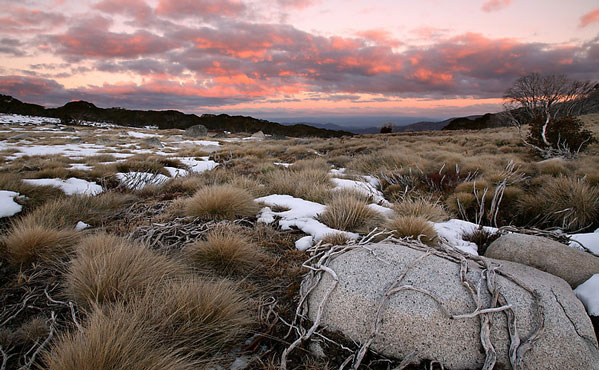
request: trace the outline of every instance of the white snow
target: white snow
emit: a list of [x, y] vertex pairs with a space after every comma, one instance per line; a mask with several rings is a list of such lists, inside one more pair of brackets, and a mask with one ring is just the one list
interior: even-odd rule
[[313, 236], [309, 235], [298, 239], [295, 243], [296, 250], [297, 249], [301, 251], [304, 251], [310, 248], [313, 244]]
[[[442, 223], [434, 223], [433, 226], [438, 235], [446, 240], [449, 245], [472, 255], [478, 255], [477, 250], [477, 244], [463, 240], [463, 236], [471, 233], [478, 229], [479, 225], [470, 222], [457, 219], [452, 219]], [[491, 233], [497, 232], [497, 228], [488, 227], [484, 226], [483, 229]]]
[[43, 117], [35, 116], [27, 116], [15, 114], [0, 114], [0, 123], [10, 123], [33, 124], [38, 125], [42, 124], [49, 123], [55, 124], [60, 123], [60, 119], [54, 118]]
[[374, 202], [384, 205], [391, 205], [384, 197], [382, 193], [378, 190], [370, 183], [361, 181], [345, 179], [336, 178], [332, 178], [333, 183], [337, 186], [333, 189], [338, 190], [346, 188], [355, 190], [366, 195], [371, 196]]
[[171, 177], [181, 177], [186, 176], [190, 173], [187, 170], [178, 168], [165, 166], [164, 168], [168, 171]]
[[153, 134], [149, 134], [140, 132], [132, 131], [127, 131], [127, 134], [132, 137], [137, 138], [146, 138], [157, 137], [161, 137], [161, 135]]
[[589, 315], [594, 316], [599, 316], [599, 274], [595, 274], [585, 282], [578, 286], [574, 291], [576, 295], [585, 306]]
[[116, 176], [123, 185], [130, 189], [138, 190], [143, 188], [148, 185], [157, 185], [161, 184], [170, 179], [170, 177], [160, 174], [145, 172], [129, 172], [125, 173], [117, 173]]
[[0, 218], [5, 217], [10, 217], [22, 211], [22, 206], [13, 200], [21, 195], [20, 194], [12, 191], [0, 190]]
[[386, 207], [376, 204], [369, 204], [368, 207], [380, 213], [389, 218], [393, 217], [395, 213], [391, 208]]
[[80, 231], [84, 230], [90, 227], [90, 225], [84, 222], [80, 221], [76, 224], [75, 229], [75, 230]]
[[71, 164], [71, 166], [67, 169], [72, 170], [80, 170], [87, 171], [93, 169], [93, 166], [85, 165], [86, 164], [74, 163], [76, 164]]
[[94, 182], [88, 182], [88, 181], [76, 178], [70, 178], [66, 180], [56, 178], [54, 179], [29, 179], [21, 180], [27, 183], [34, 185], [47, 185], [57, 187], [61, 189], [65, 194], [70, 195], [76, 194], [93, 195], [99, 194], [103, 191], [102, 187]]
[[274, 165], [281, 166], [287, 168], [292, 165], [291, 163], [275, 162], [274, 161]]
[[585, 248], [589, 250], [594, 254], [599, 256], [599, 229], [592, 233], [583, 233], [568, 235], [573, 241], [569, 242], [571, 247], [580, 248], [580, 246], [578, 243], [582, 244]]
[[[322, 240], [326, 235], [338, 233], [345, 235], [350, 239], [357, 239], [359, 234], [333, 229], [316, 220], [317, 215], [324, 211], [326, 207], [324, 205], [299, 198], [295, 198], [289, 195], [280, 195], [276, 194], [255, 199], [257, 202], [261, 202], [269, 206], [276, 206], [288, 208], [288, 211], [275, 212], [269, 207], [264, 207], [260, 212], [258, 222], [270, 223], [274, 222], [275, 217], [280, 217], [279, 226], [284, 230], [289, 230], [294, 226], [313, 238], [312, 239], [304, 238], [300, 239], [299, 248], [309, 248], [312, 242]], [[310, 245], [307, 244], [310, 240]]]
[[217, 141], [201, 140], [184, 140], [179, 142], [180, 145], [183, 146], [218, 146], [221, 144]]
[[205, 171], [209, 171], [218, 166], [218, 163], [214, 161], [208, 159], [208, 157], [202, 157], [202, 160], [200, 161], [192, 157], [177, 157], [173, 159], [178, 159], [184, 164], [189, 167], [192, 173], [200, 173]]
[[330, 170], [330, 174], [334, 176], [340, 176], [345, 174], [346, 169], [344, 168], [340, 168], [338, 169], [332, 169]]

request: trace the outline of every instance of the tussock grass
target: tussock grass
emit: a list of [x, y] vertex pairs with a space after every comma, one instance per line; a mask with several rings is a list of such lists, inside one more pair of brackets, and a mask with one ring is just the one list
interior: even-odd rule
[[567, 164], [565, 160], [558, 158], [551, 159], [535, 163], [537, 168], [538, 172], [542, 175], [550, 175], [555, 177], [563, 175], [568, 175], [571, 171], [566, 167]]
[[329, 176], [328, 171], [324, 171], [320, 169], [307, 169], [299, 171], [293, 171], [285, 169], [279, 169], [266, 174], [264, 180], [266, 185], [266, 189], [269, 194], [285, 194], [312, 201], [322, 203], [327, 197], [329, 191], [332, 187], [332, 183]]
[[58, 188], [51, 186], [38, 186], [29, 184], [22, 181], [19, 176], [13, 173], [2, 173], [0, 176], [0, 189], [5, 190], [14, 191], [26, 196], [28, 199], [24, 201], [25, 205], [29, 208], [37, 206], [47, 201], [59, 198], [64, 198], [65, 196], [64, 192]]
[[231, 220], [237, 217], [252, 217], [256, 215], [259, 210], [259, 207], [250, 194], [246, 190], [229, 185], [213, 185], [202, 188], [195, 193], [194, 196], [188, 199], [185, 204], [185, 215], [199, 217], [209, 219], [227, 219]]
[[590, 185], [583, 179], [577, 179], [560, 176], [555, 178], [548, 178], [542, 185], [535, 194], [526, 195], [521, 198], [520, 207], [525, 215], [544, 226], [551, 227], [558, 227], [568, 231], [572, 231], [596, 227], [599, 223], [599, 188]]
[[[134, 300], [127, 308], [130, 312], [129, 316], [131, 320], [144, 322], [153, 329], [153, 334], [160, 339], [162, 343], [166, 343], [186, 354], [198, 357], [210, 357], [229, 346], [235, 343], [249, 331], [254, 320], [249, 310], [250, 302], [230, 283], [224, 280], [216, 281], [206, 281], [195, 278], [180, 280], [172, 280], [156, 291], [148, 291]], [[121, 312], [116, 312], [113, 316], [119, 316]]]
[[152, 332], [148, 324], [142, 321], [133, 319], [122, 304], [115, 307], [107, 314], [98, 308], [94, 309], [82, 330], [68, 333], [61, 335], [51, 348], [43, 354], [43, 362], [49, 370], [160, 370], [164, 369], [183, 370], [192, 370], [198, 368], [198, 363], [179, 355], [177, 350], [161, 344], [159, 338], [148, 334]]
[[360, 191], [353, 188], [348, 188], [344, 187], [344, 188], [330, 190], [325, 202], [326, 203], [338, 198], [345, 199], [351, 198], [362, 202], [369, 203], [372, 201], [372, 197], [370, 195]]
[[421, 217], [432, 222], [442, 222], [448, 220], [449, 216], [442, 204], [437, 201], [421, 198], [417, 199], [405, 199], [402, 201], [393, 205], [393, 208], [398, 216], [408, 216]]
[[218, 275], [232, 275], [247, 274], [258, 267], [262, 259], [262, 255], [259, 251], [258, 246], [252, 243], [250, 239], [242, 235], [239, 228], [223, 226], [210, 231], [206, 236], [206, 240], [198, 241], [193, 243], [186, 248], [185, 253], [187, 258], [196, 269], [212, 271]]
[[423, 243], [431, 246], [436, 244], [437, 234], [430, 222], [424, 218], [415, 216], [398, 216], [390, 220], [386, 225], [387, 228], [393, 231], [393, 235], [399, 238], [410, 237], [408, 238], [418, 239]]
[[314, 159], [307, 159], [299, 160], [293, 163], [290, 167], [291, 170], [296, 171], [315, 170], [319, 170], [324, 172], [328, 172], [330, 170], [330, 166], [327, 161], [321, 158], [316, 158]]
[[322, 239], [322, 242], [326, 244], [327, 243], [334, 245], [344, 245], [350, 240], [345, 234], [339, 233], [333, 233], [325, 235]]
[[76, 247], [76, 255], [71, 261], [65, 279], [65, 290], [67, 295], [80, 306], [87, 307], [95, 303], [113, 302], [119, 300], [126, 300], [135, 293], [140, 293], [152, 286], [156, 286], [167, 280], [183, 276], [186, 272], [185, 268], [179, 263], [165, 256], [156, 253], [143, 246], [109, 234], [97, 234], [84, 239]]
[[383, 215], [369, 207], [367, 203], [351, 197], [336, 197], [326, 204], [325, 211], [318, 216], [319, 220], [328, 226], [335, 229], [354, 232], [365, 233], [382, 224], [385, 219]]
[[81, 233], [72, 228], [68, 229], [59, 229], [37, 224], [30, 221], [21, 219], [15, 222], [10, 229], [7, 234], [0, 237], [0, 245], [7, 260], [13, 264], [17, 265], [22, 264], [28, 264], [37, 261], [49, 261], [58, 259], [69, 253], [80, 238]]

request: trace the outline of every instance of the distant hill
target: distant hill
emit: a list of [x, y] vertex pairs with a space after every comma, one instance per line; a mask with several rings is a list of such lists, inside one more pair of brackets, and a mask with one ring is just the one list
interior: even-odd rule
[[177, 128], [184, 129], [197, 124], [203, 125], [212, 131], [222, 131], [254, 133], [260, 130], [266, 134], [299, 137], [339, 137], [353, 134], [347, 131], [323, 129], [303, 124], [298, 124], [287, 126], [268, 121], [246, 116], [232, 116], [225, 114], [204, 114], [200, 116], [193, 114], [185, 114], [176, 110], [154, 111], [131, 110], [120, 108], [100, 108], [91, 103], [83, 101], [70, 102], [61, 107], [55, 108], [46, 108], [39, 105], [24, 103], [10, 96], [0, 94], [0, 113], [8, 113], [58, 118], [65, 122], [75, 122], [79, 120], [101, 122], [107, 122], [120, 125], [134, 127], [141, 127], [153, 125], [163, 129]]
[[481, 116], [460, 117], [452, 119], [442, 130], [477, 130], [489, 128], [508, 126], [505, 120], [501, 119], [500, 115], [496, 113], [488, 113]]

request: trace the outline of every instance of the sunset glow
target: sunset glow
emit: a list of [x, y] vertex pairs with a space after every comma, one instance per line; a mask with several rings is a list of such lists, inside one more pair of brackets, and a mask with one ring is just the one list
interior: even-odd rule
[[115, 106], [138, 109], [176, 109], [189, 113], [222, 113], [250, 115], [261, 118], [312, 115], [386, 115], [440, 117], [482, 113], [500, 110], [502, 94], [518, 77], [532, 72], [564, 74], [577, 79], [599, 80], [599, 8], [596, 0], [578, 0], [574, 2], [539, 0], [442, 1], [350, 0], [48, 0], [0, 1], [0, 93], [11, 95], [21, 100], [51, 106], [61, 105], [71, 100], [88, 100], [101, 107]]

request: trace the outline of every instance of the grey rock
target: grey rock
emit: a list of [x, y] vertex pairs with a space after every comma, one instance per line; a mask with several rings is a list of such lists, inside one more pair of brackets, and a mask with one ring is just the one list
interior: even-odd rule
[[[480, 318], [450, 319], [432, 298], [425, 294], [412, 290], [403, 290], [392, 295], [384, 309], [380, 328], [370, 348], [389, 357], [402, 359], [414, 352], [414, 361], [433, 360], [439, 361], [448, 369], [473, 369], [482, 367], [485, 357], [480, 340]], [[384, 294], [409, 265], [425, 253], [404, 246], [387, 243], [368, 245], [369, 249], [356, 249], [335, 257], [329, 266], [338, 275], [339, 283], [324, 304], [321, 325], [331, 330], [338, 330], [357, 342], [364, 343], [369, 337], [379, 304]], [[565, 281], [557, 277], [521, 264], [490, 259], [486, 260], [501, 266], [501, 270], [538, 292], [544, 310], [545, 330], [524, 357], [524, 369], [599, 369], [599, 351], [593, 328], [584, 308]], [[462, 284], [459, 277], [460, 264], [435, 255], [430, 255], [414, 265], [406, 274], [401, 285], [409, 285], [428, 291], [442, 302], [444, 308], [452, 315], [474, 312], [476, 306], [469, 292]], [[498, 275], [495, 281], [516, 315], [518, 336], [524, 341], [535, 331], [538, 323], [533, 297], [529, 292], [512, 281]], [[504, 313], [493, 313], [490, 337], [497, 353], [497, 368], [510, 368], [508, 354], [510, 341]], [[325, 274], [308, 299], [309, 316], [313, 321], [324, 294], [334, 283], [329, 274]], [[467, 278], [475, 288], [480, 280], [481, 270], [470, 261]], [[487, 292], [482, 298], [487, 304], [490, 298]]]
[[218, 133], [211, 137], [216, 138], [228, 138], [229, 136], [229, 135], [223, 132], [219, 133]]
[[72, 143], [80, 143], [84, 140], [80, 137], [73, 137], [75, 138], [71, 138], [70, 141]]
[[154, 137], [150, 137], [143, 139], [143, 143], [148, 146], [156, 148], [162, 148], [163, 146], [163, 145], [158, 138]]
[[185, 130], [183, 135], [189, 137], [203, 137], [207, 136], [208, 132], [206, 127], [202, 125], [195, 125], [190, 127]]
[[564, 279], [574, 288], [589, 279], [592, 275], [599, 272], [599, 258], [588, 253], [565, 245], [553, 240], [538, 236], [519, 234], [515, 233], [501, 236], [490, 245], [485, 253], [487, 257], [521, 263], [533, 267]]
[[67, 132], [76, 132], [75, 128], [71, 127], [64, 127], [60, 129], [62, 130], [60, 131]]
[[261, 131], [259, 131], [250, 136], [255, 139], [259, 139], [261, 140], [265, 139], [265, 134]]
[[7, 140], [28, 140], [32, 139], [32, 137], [24, 133], [19, 133], [21, 134], [17, 134], [7, 138], [9, 139]]

